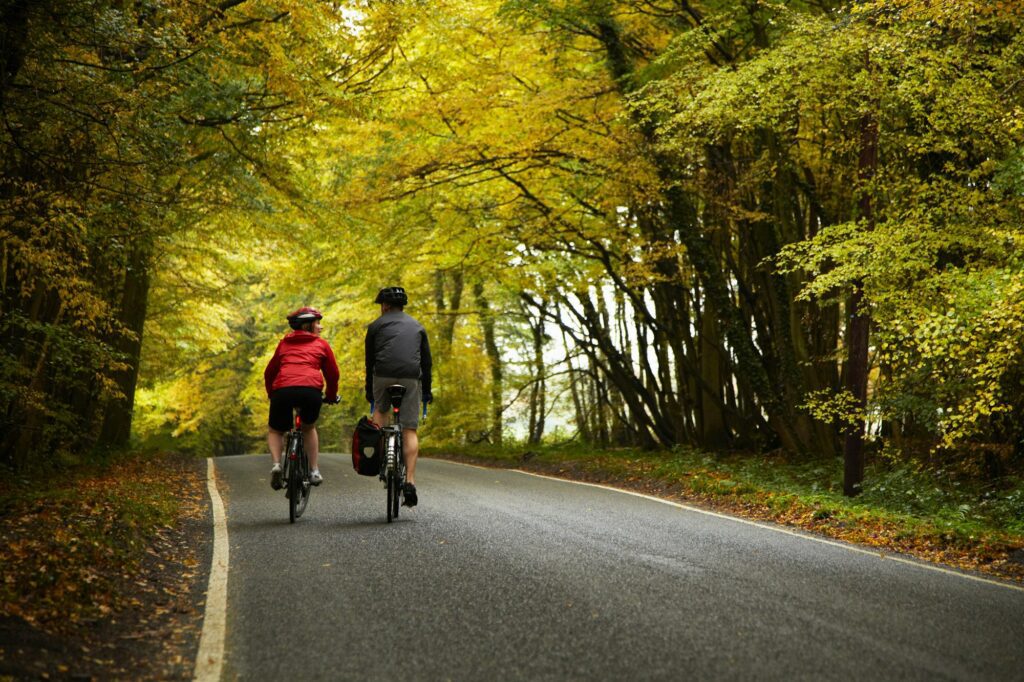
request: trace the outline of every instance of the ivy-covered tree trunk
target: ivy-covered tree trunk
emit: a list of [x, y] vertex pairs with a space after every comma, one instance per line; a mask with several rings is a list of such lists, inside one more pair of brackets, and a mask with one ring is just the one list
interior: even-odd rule
[[[845, 440], [844, 453], [844, 496], [854, 496], [860, 493], [864, 474], [864, 446], [865, 424], [863, 413], [866, 407], [869, 366], [869, 339], [870, 313], [864, 298], [864, 281], [857, 281], [849, 298], [848, 311], [846, 389], [853, 397], [855, 408], [858, 412], [854, 422], [848, 429]], [[861, 150], [858, 166], [861, 185], [860, 213], [867, 229], [873, 228], [874, 218], [869, 183], [875, 174], [878, 158], [878, 121], [869, 113], [863, 119], [861, 125]]]
[[118, 318], [124, 328], [115, 341], [115, 346], [120, 356], [122, 367], [112, 376], [122, 396], [106, 402], [101, 437], [103, 447], [121, 448], [128, 443], [131, 433], [131, 426], [139, 367], [150, 282], [150, 270], [152, 258], [152, 249], [146, 237], [136, 237], [131, 244], [125, 269]]
[[701, 385], [699, 407], [700, 445], [712, 449], [721, 449], [726, 447], [730, 441], [723, 408], [723, 370], [720, 350], [722, 343], [718, 328], [717, 317], [705, 308], [702, 312], [699, 338], [701, 347], [700, 362]]

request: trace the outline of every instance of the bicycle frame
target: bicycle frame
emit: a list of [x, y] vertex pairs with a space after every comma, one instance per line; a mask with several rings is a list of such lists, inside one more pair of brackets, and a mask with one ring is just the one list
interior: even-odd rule
[[390, 424], [382, 428], [384, 444], [384, 461], [379, 478], [384, 482], [387, 491], [387, 523], [398, 517], [400, 508], [400, 497], [405, 477], [405, 465], [403, 452], [400, 407], [401, 399], [405, 388], [391, 396], [392, 406]]
[[291, 524], [304, 513], [308, 503], [311, 491], [311, 485], [309, 479], [309, 465], [308, 458], [303, 446], [303, 441], [301, 416], [296, 411], [294, 418], [294, 428], [287, 434], [285, 448], [282, 459], [283, 475], [289, 506], [289, 518]]

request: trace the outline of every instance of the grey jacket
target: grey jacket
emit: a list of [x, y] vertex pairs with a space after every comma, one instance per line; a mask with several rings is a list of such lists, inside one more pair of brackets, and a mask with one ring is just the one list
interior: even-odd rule
[[367, 401], [372, 402], [372, 387], [374, 375], [382, 377], [420, 379], [423, 400], [429, 402], [432, 398], [431, 390], [432, 376], [432, 360], [427, 335], [423, 325], [403, 311], [392, 310], [383, 314], [368, 326], [365, 340], [366, 392]]

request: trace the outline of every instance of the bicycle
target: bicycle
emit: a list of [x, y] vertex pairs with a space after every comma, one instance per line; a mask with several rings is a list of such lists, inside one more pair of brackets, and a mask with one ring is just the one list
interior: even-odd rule
[[404, 485], [405, 473], [405, 465], [402, 447], [402, 431], [400, 417], [400, 407], [406, 391], [404, 386], [397, 384], [390, 386], [386, 389], [392, 408], [390, 423], [382, 428], [382, 440], [384, 452], [384, 460], [379, 477], [384, 483], [387, 493], [387, 522], [390, 523], [399, 516], [400, 502], [400, 493]]
[[[287, 433], [284, 451], [282, 458], [282, 477], [285, 482], [286, 497], [288, 501], [290, 523], [294, 523], [304, 512], [308, 504], [313, 485], [310, 480], [310, 470], [308, 457], [304, 449], [300, 415], [297, 408], [294, 408], [294, 428]], [[332, 404], [325, 400], [324, 404]]]

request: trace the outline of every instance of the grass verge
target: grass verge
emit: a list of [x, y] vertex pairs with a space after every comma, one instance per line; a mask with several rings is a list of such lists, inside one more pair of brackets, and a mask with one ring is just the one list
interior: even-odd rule
[[525, 446], [500, 448], [487, 445], [457, 448], [424, 448], [425, 455], [489, 465], [516, 468], [632, 489], [745, 517], [793, 526], [848, 542], [908, 554], [960, 568], [985, 572], [1002, 578], [1024, 582], [1024, 479], [1010, 476], [985, 485], [947, 470], [917, 468], [902, 462], [875, 462], [866, 470], [864, 493], [853, 499], [842, 496], [842, 460], [799, 462], [776, 456], [737, 454], [714, 455], [690, 449], [654, 452], [625, 449], [595, 451], [573, 446]]

